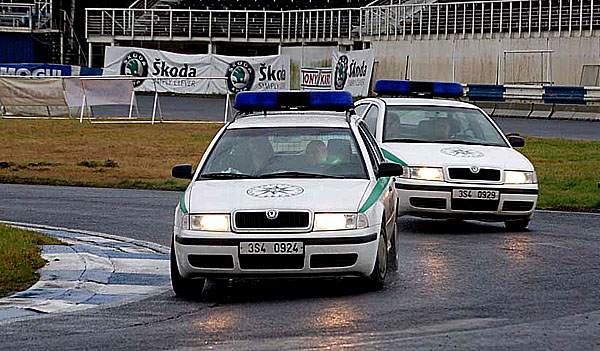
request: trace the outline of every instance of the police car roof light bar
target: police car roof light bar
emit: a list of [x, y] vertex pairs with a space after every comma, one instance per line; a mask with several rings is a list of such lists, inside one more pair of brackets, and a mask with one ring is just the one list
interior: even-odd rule
[[464, 93], [462, 85], [459, 83], [437, 82], [428, 82], [401, 80], [378, 80], [375, 85], [374, 92], [381, 96], [399, 96], [422, 97], [433, 97], [456, 98], [462, 97]]
[[353, 99], [350, 93], [345, 91], [327, 91], [309, 92], [279, 91], [277, 92], [241, 92], [237, 94], [234, 107], [239, 111], [245, 113], [261, 111], [294, 110], [309, 110], [332, 111], [346, 111], [354, 107]]

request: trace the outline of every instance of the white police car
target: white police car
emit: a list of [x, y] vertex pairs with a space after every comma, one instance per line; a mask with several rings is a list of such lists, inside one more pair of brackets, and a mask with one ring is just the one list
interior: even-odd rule
[[194, 172], [191, 165], [180, 165], [173, 168], [173, 176], [192, 180], [176, 209], [171, 255], [172, 286], [176, 294], [186, 296], [199, 293], [206, 277], [300, 276], [313, 275], [346, 275], [366, 277], [373, 286], [383, 286], [387, 270], [397, 268], [396, 233], [397, 195], [393, 187], [394, 177], [403, 174], [401, 165], [386, 162], [376, 142], [365, 126], [353, 113], [353, 99], [347, 92], [242, 92], [236, 96], [235, 108], [242, 113], [221, 129], [209, 146]]
[[536, 174], [532, 163], [512, 147], [524, 146], [524, 139], [517, 136], [505, 136], [491, 118], [476, 105], [445, 99], [432, 99], [432, 97], [459, 98], [463, 95], [462, 85], [455, 83], [421, 82], [383, 80], [376, 83], [375, 91], [379, 97], [363, 99], [356, 103], [356, 110], [380, 144], [386, 158], [404, 166], [404, 174], [395, 181], [399, 197], [399, 215], [413, 215], [422, 217], [468, 219], [491, 221], [503, 221], [508, 229], [521, 230], [526, 228], [537, 204], [538, 188]]

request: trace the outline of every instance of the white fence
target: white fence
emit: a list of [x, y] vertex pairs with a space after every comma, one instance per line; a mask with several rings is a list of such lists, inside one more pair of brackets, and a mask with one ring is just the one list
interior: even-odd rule
[[24, 31], [29, 32], [35, 29], [45, 29], [52, 28], [52, 0], [32, 0], [14, 1], [9, 0], [5, 2], [0, 2], [0, 30], [18, 31]]
[[[163, 114], [160, 103], [160, 94], [157, 88], [162, 78], [119, 76], [101, 76], [79, 77], [66, 76], [60, 77], [1, 76], [0, 77], [0, 116], [6, 118], [34, 117], [53, 118], [53, 111], [57, 111], [61, 114], [73, 118], [78, 117], [81, 124], [86, 116], [92, 121], [91, 111], [93, 106], [102, 106], [119, 105], [128, 107], [127, 117], [121, 116], [115, 117], [133, 122], [134, 109], [137, 113], [137, 102], [136, 93], [133, 87], [135, 81], [146, 80], [152, 81], [154, 86], [150, 123], [155, 124], [158, 120], [163, 121]], [[232, 107], [230, 103], [230, 94], [228, 91], [225, 101], [225, 110], [223, 114], [223, 122], [227, 122], [228, 118], [232, 113]], [[179, 79], [210, 80], [222, 81], [225, 85], [228, 78], [222, 77], [196, 77]]]
[[33, 27], [33, 5], [23, 4], [0, 3], [0, 29], [8, 29], [12, 31], [31, 31]]
[[558, 36], [573, 36], [592, 35], [594, 30], [600, 28], [600, 0], [498, 0], [494, 1], [481, 1], [373, 6], [358, 8], [282, 11], [205, 10], [113, 8], [86, 8], [86, 36], [90, 42], [104, 42], [112, 40], [132, 40], [165, 41], [169, 40], [198, 41], [226, 40], [236, 42], [273, 42], [282, 43], [305, 42], [332, 42], [351, 43], [355, 40], [404, 40], [407, 36], [432, 37], [453, 35], [461, 37], [491, 37], [497, 33], [508, 35], [525, 36], [539, 35], [543, 32], [556, 32]]

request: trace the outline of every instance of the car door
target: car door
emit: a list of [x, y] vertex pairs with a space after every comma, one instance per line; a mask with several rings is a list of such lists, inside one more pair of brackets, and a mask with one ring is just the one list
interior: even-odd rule
[[[387, 187], [384, 191], [382, 200], [385, 207], [385, 213], [386, 229], [389, 233], [393, 230], [395, 218], [397, 199], [397, 194], [394, 188], [396, 180], [392, 179], [387, 183]], [[372, 135], [369, 131], [366, 124], [361, 121], [358, 126], [361, 136], [365, 142], [374, 170], [376, 173], [380, 164], [385, 162], [385, 158]]]

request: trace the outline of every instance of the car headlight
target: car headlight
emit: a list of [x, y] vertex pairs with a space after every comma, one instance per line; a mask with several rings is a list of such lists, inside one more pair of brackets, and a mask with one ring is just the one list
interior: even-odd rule
[[535, 172], [523, 171], [505, 171], [505, 184], [533, 184], [537, 183], [537, 177]]
[[359, 229], [368, 227], [368, 223], [366, 215], [362, 213], [358, 214], [330, 213], [315, 213], [314, 230], [317, 231], [331, 231], [336, 230]]
[[408, 178], [422, 180], [439, 181], [443, 181], [444, 179], [442, 168], [428, 167], [408, 167], [409, 171], [410, 172], [406, 172]]
[[[230, 216], [225, 214], [205, 214], [201, 215], [188, 215], [188, 225], [190, 230], [207, 231], [211, 231], [224, 232], [230, 230]], [[183, 224], [184, 226], [186, 224], [184, 219]]]

